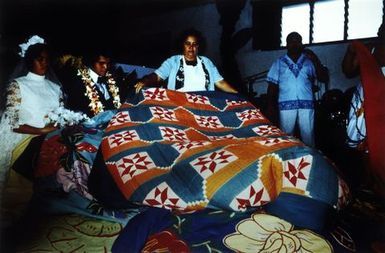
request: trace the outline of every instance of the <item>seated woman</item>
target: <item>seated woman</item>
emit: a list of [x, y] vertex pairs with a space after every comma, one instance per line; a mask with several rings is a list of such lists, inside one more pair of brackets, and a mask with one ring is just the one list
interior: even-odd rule
[[[0, 200], [3, 208], [6, 199], [2, 198], [10, 169], [15, 160], [21, 155], [30, 142], [34, 137], [44, 135], [58, 129], [51, 124], [47, 124], [46, 116], [52, 111], [62, 105], [62, 100], [63, 96], [60, 85], [50, 80], [46, 75], [49, 69], [49, 61], [50, 51], [43, 39], [37, 36], [32, 36], [27, 43], [19, 45], [22, 49], [21, 56], [23, 57], [14, 74], [14, 79], [8, 84], [6, 95], [6, 107], [2, 115], [0, 125], [0, 131], [2, 139], [0, 146], [1, 153], [0, 154]], [[22, 197], [14, 197], [13, 199], [22, 201]], [[2, 214], [2, 220], [6, 217]], [[25, 198], [28, 194], [23, 195]]]
[[198, 30], [190, 29], [182, 33], [180, 40], [181, 47], [183, 54], [172, 56], [162, 63], [160, 67], [153, 73], [144, 77], [135, 85], [136, 93], [137, 93], [145, 86], [154, 85], [168, 78], [167, 89], [176, 90], [185, 92], [194, 91], [211, 91], [215, 90], [215, 87], [225, 92], [238, 93], [229, 83], [224, 80], [211, 60], [204, 56], [198, 55], [198, 49], [203, 43], [203, 39], [201, 34]]

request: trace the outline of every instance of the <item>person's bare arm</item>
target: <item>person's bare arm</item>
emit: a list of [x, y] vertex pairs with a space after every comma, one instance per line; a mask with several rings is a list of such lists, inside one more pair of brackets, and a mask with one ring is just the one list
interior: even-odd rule
[[49, 133], [57, 129], [57, 127], [55, 127], [52, 125], [48, 125], [42, 128], [38, 128], [27, 125], [23, 124], [25, 125], [21, 125], [17, 128], [14, 128], [13, 131], [19, 133], [29, 134], [40, 135]]
[[220, 80], [215, 83], [215, 86], [222, 91], [232, 93], [238, 93], [238, 91], [231, 86], [228, 82], [224, 80]]
[[321, 82], [325, 83], [329, 82], [329, 72], [327, 68], [321, 62], [318, 57], [313, 51], [309, 49], [305, 49], [304, 52], [307, 57], [311, 60], [315, 68], [317, 79], [318, 80]]
[[342, 62], [342, 71], [345, 75], [348, 78], [352, 78], [358, 76], [359, 72], [359, 65], [355, 50], [352, 44], [350, 44], [347, 49]]
[[151, 85], [155, 85], [159, 83], [162, 79], [156, 74], [155, 73], [151, 73], [151, 74], [145, 76], [141, 79], [134, 85], [136, 94], [137, 93], [139, 93], [139, 92], [143, 87]]

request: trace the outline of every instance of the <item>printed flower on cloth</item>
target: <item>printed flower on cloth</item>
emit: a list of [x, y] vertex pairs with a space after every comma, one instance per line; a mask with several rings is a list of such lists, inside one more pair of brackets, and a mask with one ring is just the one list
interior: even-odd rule
[[253, 214], [251, 218], [240, 221], [236, 227], [236, 232], [226, 236], [223, 240], [224, 244], [227, 247], [238, 252], [284, 252], [288, 253], [293, 252], [321, 252], [325, 253], [334, 251], [331, 246], [325, 239], [311, 231], [303, 229], [299, 230], [294, 230], [294, 226], [286, 221], [271, 215], [258, 213], [260, 214]]
[[142, 252], [167, 252], [171, 253], [190, 252], [190, 251], [187, 244], [183, 241], [178, 239], [177, 235], [169, 231], [163, 231], [153, 235], [151, 235], [142, 250]]

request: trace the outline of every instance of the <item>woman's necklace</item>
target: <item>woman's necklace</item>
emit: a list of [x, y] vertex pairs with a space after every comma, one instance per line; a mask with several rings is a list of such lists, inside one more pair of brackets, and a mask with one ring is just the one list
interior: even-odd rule
[[[90, 76], [88, 68], [81, 68], [79, 69], [78, 70], [78, 75], [82, 77], [81, 78], [86, 87], [86, 91], [84, 95], [87, 96], [90, 101], [89, 106], [94, 115], [104, 111], [104, 105], [101, 103], [100, 98], [96, 90], [96, 86], [94, 82], [92, 80]], [[107, 80], [108, 89], [112, 96], [113, 100], [113, 104], [115, 108], [119, 108], [121, 105], [119, 93], [119, 88], [115, 85], [116, 83], [112, 76], [108, 71], [105, 76]]]

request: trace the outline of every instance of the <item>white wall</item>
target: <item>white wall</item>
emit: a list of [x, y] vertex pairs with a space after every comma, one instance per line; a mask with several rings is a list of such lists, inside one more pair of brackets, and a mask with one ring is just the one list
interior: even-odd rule
[[[207, 46], [206, 55], [214, 61], [220, 69], [221, 61], [219, 46], [222, 29], [219, 23], [220, 17], [215, 5], [215, 3], [204, 4], [163, 14], [149, 18], [137, 19], [133, 25], [141, 32], [149, 34], [163, 32], [171, 32], [174, 37], [183, 30], [189, 27], [194, 27], [202, 32], [207, 40]], [[341, 63], [348, 43], [339, 43], [337, 44], [328, 44], [310, 47], [319, 57], [322, 63], [328, 67], [330, 74], [330, 78], [329, 89], [340, 89], [343, 91], [357, 84], [358, 79], [346, 79], [341, 71]], [[287, 50], [265, 51], [252, 50], [251, 39], [244, 47], [239, 50], [236, 56], [240, 71], [243, 78], [250, 76], [269, 69], [274, 60], [285, 53]], [[247, 4], [241, 14], [239, 25], [237, 23], [237, 29], [242, 29], [252, 24], [251, 17], [251, 5]], [[253, 90], [257, 92], [257, 96], [266, 92], [267, 84], [263, 79], [253, 84]], [[158, 66], [149, 66], [153, 68]]]

